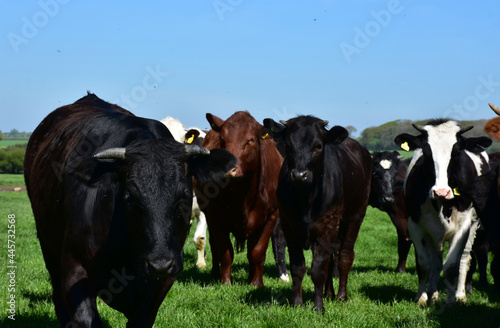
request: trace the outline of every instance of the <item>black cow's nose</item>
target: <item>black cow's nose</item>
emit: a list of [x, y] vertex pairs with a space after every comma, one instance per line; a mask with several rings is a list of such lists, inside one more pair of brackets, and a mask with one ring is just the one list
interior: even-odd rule
[[175, 257], [158, 257], [147, 260], [147, 264], [149, 272], [152, 276], [159, 277], [171, 276], [176, 274], [182, 270], [182, 262], [178, 262]]
[[308, 179], [309, 175], [307, 170], [300, 170], [295, 169], [291, 170], [291, 175], [294, 180], [299, 181], [305, 181]]
[[384, 196], [383, 199], [384, 202], [387, 203], [393, 203], [394, 201], [394, 197], [392, 196]]

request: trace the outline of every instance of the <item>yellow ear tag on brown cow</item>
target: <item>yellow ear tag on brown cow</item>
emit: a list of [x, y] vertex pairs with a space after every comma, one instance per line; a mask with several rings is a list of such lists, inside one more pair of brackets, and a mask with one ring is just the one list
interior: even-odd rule
[[187, 139], [187, 143], [190, 144], [194, 141], [195, 135], [193, 134]]
[[411, 151], [410, 150], [408, 143], [409, 142], [405, 142], [400, 145], [400, 146], [403, 150], [407, 151]]
[[460, 196], [460, 193], [458, 192], [458, 188], [454, 187], [456, 188], [453, 188], [453, 194], [456, 196]]
[[262, 136], [262, 139], [264, 139], [268, 137], [269, 135], [270, 134], [266, 133]]

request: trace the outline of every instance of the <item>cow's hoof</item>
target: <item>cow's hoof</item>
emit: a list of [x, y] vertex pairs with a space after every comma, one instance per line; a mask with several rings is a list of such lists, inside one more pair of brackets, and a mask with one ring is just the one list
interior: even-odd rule
[[423, 294], [419, 297], [417, 295], [416, 301], [417, 305], [422, 306], [426, 306], [427, 304], [427, 302], [428, 298], [426, 294], [425, 293]]
[[206, 263], [204, 262], [197, 262], [196, 264], [197, 268], [202, 269], [206, 268]]
[[289, 275], [287, 274], [283, 274], [280, 276], [280, 280], [284, 282], [288, 282], [290, 281], [289, 279]]
[[461, 304], [465, 304], [467, 303], [467, 299], [466, 295], [462, 295], [464, 296], [457, 296], [456, 298], [456, 302]]

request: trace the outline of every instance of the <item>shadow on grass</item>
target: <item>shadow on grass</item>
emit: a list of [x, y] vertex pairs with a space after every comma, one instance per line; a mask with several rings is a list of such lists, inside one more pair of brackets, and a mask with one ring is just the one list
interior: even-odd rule
[[378, 301], [385, 304], [391, 304], [395, 301], [399, 302], [404, 301], [413, 301], [416, 291], [405, 288], [398, 286], [391, 285], [377, 286], [373, 286], [365, 285], [359, 291], [373, 301]]
[[441, 327], [459, 328], [478, 327], [484, 328], [493, 327], [498, 328], [500, 321], [500, 311], [496, 308], [489, 307], [486, 305], [470, 304], [456, 305], [451, 308], [445, 308], [444, 304], [441, 303], [436, 305], [434, 310], [429, 314], [429, 318], [439, 322]]
[[[351, 272], [364, 273], [374, 272], [389, 273], [395, 273], [395, 267], [391, 267], [384, 265], [380, 265], [360, 266], [354, 265], [351, 271]], [[414, 267], [409, 267], [411, 268], [406, 268], [406, 272], [404, 273], [397, 273], [400, 274], [415, 274], [416, 276], [416, 268]]]

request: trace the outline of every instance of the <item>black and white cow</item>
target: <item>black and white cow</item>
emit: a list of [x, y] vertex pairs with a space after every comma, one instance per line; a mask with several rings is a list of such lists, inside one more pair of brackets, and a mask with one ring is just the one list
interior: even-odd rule
[[[421, 134], [417, 136], [402, 134], [397, 136], [394, 142], [406, 150], [416, 150], [408, 169], [404, 187], [406, 204], [409, 216], [408, 229], [415, 247], [417, 259], [417, 270], [419, 278], [419, 286], [416, 300], [419, 305], [438, 302], [438, 280], [442, 269], [448, 290], [446, 303], [447, 307], [455, 304], [457, 300], [466, 302], [465, 279], [469, 264], [469, 257], [478, 223], [478, 219], [470, 198], [460, 195], [460, 186], [465, 185], [481, 174], [484, 169], [488, 167], [488, 154], [483, 150], [491, 144], [491, 140], [485, 137], [473, 138], [464, 138], [463, 133], [471, 129], [471, 126], [462, 128], [454, 121], [443, 119], [429, 121], [425, 126], [413, 125]], [[449, 249], [444, 264], [442, 258], [445, 241], [449, 243]]]

